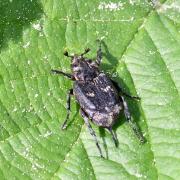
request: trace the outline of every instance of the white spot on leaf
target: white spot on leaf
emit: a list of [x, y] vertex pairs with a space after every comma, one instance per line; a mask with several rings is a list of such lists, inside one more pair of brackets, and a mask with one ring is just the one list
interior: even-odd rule
[[22, 48], [28, 48], [30, 44], [30, 42], [28, 42], [22, 46], [24, 47]]
[[41, 31], [41, 29], [42, 29], [40, 24], [33, 24], [33, 28], [39, 31]]
[[102, 10], [106, 10], [113, 11], [119, 10], [123, 8], [123, 3], [119, 2], [118, 3], [110, 2], [109, 3], [105, 2], [100, 2], [99, 7], [98, 5], [98, 9]]

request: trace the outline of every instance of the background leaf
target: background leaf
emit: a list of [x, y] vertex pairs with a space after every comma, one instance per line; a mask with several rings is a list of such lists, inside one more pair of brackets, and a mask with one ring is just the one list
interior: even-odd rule
[[[0, 7], [0, 131], [0, 179], [107, 179], [160, 179], [164, 180], [179, 179], [180, 173], [180, 90], [180, 2], [176, 0], [158, 1], [151, 2], [140, 0], [121, 1], [73, 0], [67, 1], [57, 0], [47, 1], [12, 0], [8, 1], [0, 0]], [[59, 69], [70, 72], [70, 61], [63, 56], [64, 48], [73, 53], [80, 53], [88, 46], [92, 51], [86, 56], [91, 57], [96, 57], [97, 44], [96, 39], [103, 39], [103, 63], [101, 69], [107, 72], [128, 92], [134, 95], [138, 94], [141, 98], [140, 102], [128, 101], [132, 116], [141, 129], [147, 140], [147, 144], [141, 145], [122, 115], [115, 127], [119, 142], [119, 147], [115, 148], [108, 132], [93, 126], [96, 131], [105, 159], [101, 159], [95, 144], [78, 112], [79, 108], [73, 98], [71, 118], [67, 131], [61, 131], [60, 127], [66, 115], [65, 105], [67, 92], [73, 83], [61, 76], [50, 75], [50, 69]]]

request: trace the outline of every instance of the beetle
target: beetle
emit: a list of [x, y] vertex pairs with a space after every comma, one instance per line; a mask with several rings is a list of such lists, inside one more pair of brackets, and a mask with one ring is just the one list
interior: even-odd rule
[[132, 96], [123, 91], [121, 87], [114, 81], [110, 79], [107, 75], [100, 70], [100, 65], [102, 61], [102, 54], [101, 41], [99, 41], [99, 47], [97, 53], [96, 62], [83, 56], [91, 50], [88, 47], [83, 53], [79, 55], [75, 54], [76, 55], [70, 55], [66, 50], [63, 54], [71, 59], [71, 65], [72, 75], [59, 70], [51, 70], [52, 73], [64, 75], [66, 77], [75, 82], [73, 88], [68, 91], [67, 100], [67, 114], [64, 122], [61, 129], [66, 129], [67, 125], [67, 122], [69, 118], [70, 112], [71, 95], [74, 95], [76, 99], [80, 106], [80, 111], [85, 123], [87, 126], [91, 135], [93, 136], [95, 141], [101, 157], [103, 157], [102, 152], [95, 133], [89, 121], [89, 119], [95, 124], [100, 127], [108, 129], [116, 146], [118, 145], [118, 141], [115, 133], [112, 128], [116, 122], [118, 118], [121, 111], [124, 111], [124, 114], [128, 122], [131, 124], [132, 128], [142, 143], [144, 142], [144, 138], [137, 127], [132, 120], [131, 117], [126, 100], [125, 100], [124, 96], [135, 99], [141, 99], [136, 96]]

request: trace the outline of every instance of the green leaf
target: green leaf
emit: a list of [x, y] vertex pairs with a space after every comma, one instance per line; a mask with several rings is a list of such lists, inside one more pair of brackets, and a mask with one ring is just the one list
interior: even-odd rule
[[[121, 1], [75, 0], [66, 1], [58, 0], [47, 1], [27, 0], [1, 0], [0, 5], [0, 127], [0, 179], [90, 179], [149, 179], [172, 180], [180, 177], [180, 69], [180, 4], [178, 0], [156, 1], [151, 2], [140, 0]], [[111, 74], [116, 81], [129, 93], [141, 97], [141, 101], [137, 102], [127, 99], [133, 120], [137, 123], [147, 140], [145, 144], [140, 143], [122, 114], [114, 127], [119, 141], [119, 148], [115, 147], [109, 133], [93, 125], [102, 149], [105, 160], [100, 157], [94, 141], [83, 122], [82, 118], [79, 114], [79, 108], [73, 97], [72, 104], [72, 110], [67, 130], [63, 131], [59, 128], [66, 116], [66, 97], [68, 89], [72, 88], [72, 83], [64, 77], [50, 74], [50, 69], [60, 69], [66, 72], [70, 72], [70, 61], [62, 55], [65, 49], [72, 53], [81, 53], [87, 47], [91, 48], [91, 52], [87, 56], [92, 58], [96, 57], [97, 45], [96, 39], [103, 39], [103, 62], [101, 69]]]

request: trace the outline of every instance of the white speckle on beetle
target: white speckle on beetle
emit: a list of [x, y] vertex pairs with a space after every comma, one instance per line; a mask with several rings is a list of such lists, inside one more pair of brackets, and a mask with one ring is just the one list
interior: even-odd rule
[[39, 97], [38, 96], [37, 92], [35, 95], [35, 98]]
[[106, 86], [105, 88], [100, 88], [105, 92], [109, 92], [107, 91], [112, 90], [111, 86]]
[[96, 95], [92, 92], [90, 92], [86, 93], [87, 96], [94, 97]]
[[116, 104], [113, 111], [116, 113], [120, 113], [118, 112], [123, 109], [122, 106]]
[[109, 108], [109, 107], [105, 107], [105, 109], [108, 113], [110, 109]]
[[82, 68], [78, 66], [77, 67], [73, 67], [74, 72], [75, 71], [79, 71], [83, 69]]

